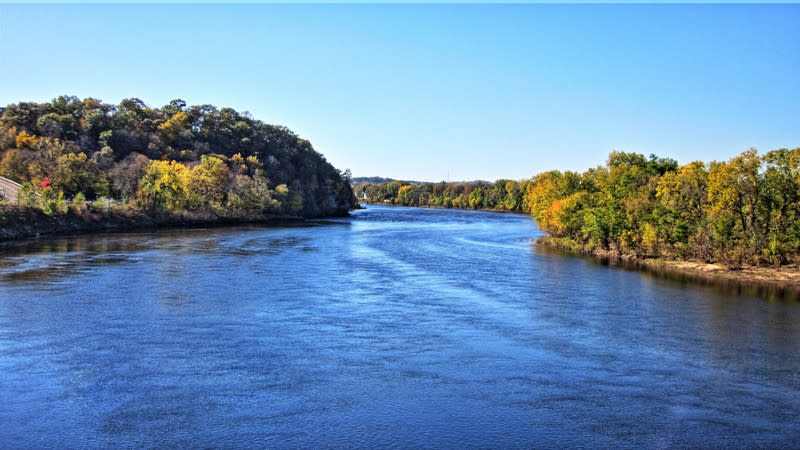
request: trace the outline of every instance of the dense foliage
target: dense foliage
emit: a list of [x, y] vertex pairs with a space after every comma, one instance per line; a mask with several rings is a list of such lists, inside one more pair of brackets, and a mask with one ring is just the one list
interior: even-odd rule
[[502, 210], [530, 213], [543, 231], [557, 238], [566, 239], [566, 245], [594, 252], [640, 256], [664, 256], [724, 263], [731, 267], [754, 264], [780, 265], [787, 262], [800, 263], [800, 148], [792, 150], [780, 149], [761, 155], [751, 149], [726, 162], [693, 162], [680, 167], [675, 160], [633, 153], [613, 152], [604, 166], [591, 169], [583, 173], [552, 171], [539, 174], [529, 180], [462, 183], [411, 183], [396, 181], [374, 184], [366, 183], [356, 186], [356, 195], [365, 202], [400, 205]]
[[565, 237], [589, 249], [604, 249], [619, 253], [643, 256], [672, 256], [719, 262], [732, 267], [766, 264], [776, 265], [800, 259], [800, 149], [779, 149], [760, 156], [753, 148], [726, 162], [693, 162], [680, 167], [673, 160], [628, 153], [612, 153], [606, 165], [583, 173], [551, 171], [533, 177], [526, 196], [529, 210], [543, 231], [557, 237]]
[[[210, 211], [222, 217], [251, 213], [312, 217], [343, 214], [357, 205], [348, 180], [305, 141], [283, 127], [265, 124], [233, 109], [207, 105], [187, 107], [181, 99], [160, 108], [149, 108], [139, 99], [126, 99], [116, 106], [96, 100], [62, 96], [48, 103], [14, 103], [0, 111], [0, 175], [25, 184], [19, 199], [42, 203], [47, 196], [94, 200], [101, 197], [114, 198], [131, 207], [149, 211]], [[57, 194], [35, 195], [46, 178], [53, 183], [46, 190]]]

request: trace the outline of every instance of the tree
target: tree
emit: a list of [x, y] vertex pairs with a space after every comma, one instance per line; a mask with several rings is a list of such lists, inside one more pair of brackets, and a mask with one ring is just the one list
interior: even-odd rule
[[190, 125], [189, 118], [183, 111], [178, 111], [168, 120], [157, 127], [157, 128], [161, 134], [162, 139], [167, 142], [172, 141], [176, 136], [185, 131], [188, 130]]
[[540, 225], [547, 222], [545, 212], [552, 204], [556, 200], [564, 199], [578, 190], [580, 186], [580, 178], [575, 172], [568, 172], [562, 173], [558, 171], [550, 171], [535, 176], [527, 187], [527, 191], [525, 199], [528, 209]]
[[21, 182], [30, 182], [32, 177], [29, 169], [29, 165], [35, 158], [34, 153], [28, 150], [12, 149], [6, 151], [0, 161], [0, 176], [1, 176]]
[[100, 170], [95, 161], [87, 159], [86, 153], [69, 153], [58, 158], [55, 173], [53, 179], [53, 183], [55, 188], [62, 191], [66, 196], [73, 196], [78, 193], [83, 193], [87, 199], [92, 200], [108, 194], [109, 184], [105, 174]]
[[16, 138], [16, 147], [20, 149], [23, 148], [34, 148], [38, 142], [38, 138], [34, 135], [30, 135], [25, 131], [21, 131]]
[[473, 209], [477, 209], [483, 207], [486, 200], [487, 194], [482, 186], [480, 186], [473, 189], [470, 193], [468, 198], [469, 206]]
[[763, 235], [760, 224], [756, 221], [758, 202], [762, 182], [759, 175], [760, 160], [755, 150], [751, 149], [727, 162], [712, 162], [708, 177], [708, 219], [713, 231], [713, 240], [718, 258], [729, 264], [738, 266], [747, 260], [752, 262], [758, 251], [758, 247], [763, 241]]
[[[665, 173], [659, 180], [656, 192], [658, 203], [656, 213], [658, 224], [658, 233], [681, 254], [707, 258], [709, 253], [704, 242], [708, 240], [697, 235], [705, 233], [706, 220], [708, 172], [702, 162], [697, 161], [683, 166], [676, 172]], [[694, 245], [690, 245], [691, 236], [695, 237]]]
[[131, 153], [113, 167], [110, 172], [111, 184], [113, 194], [118, 198], [123, 199], [133, 198], [135, 196], [139, 186], [139, 181], [143, 178], [150, 163], [150, 159], [143, 155], [138, 153]]
[[[233, 211], [263, 211], [278, 212], [282, 209], [282, 205], [279, 199], [273, 199], [273, 193], [269, 189], [264, 179], [258, 178], [254, 179], [246, 175], [235, 175], [229, 184], [226, 197], [226, 207]], [[280, 194], [287, 194], [288, 190], [285, 185], [280, 185], [282, 190]]]
[[56, 138], [60, 138], [63, 130], [61, 123], [60, 116], [55, 113], [51, 113], [41, 116], [37, 121], [37, 127], [40, 135]]
[[759, 199], [758, 221], [762, 229], [766, 230], [765, 245], [762, 249], [762, 254], [769, 264], [779, 265], [792, 255], [796, 255], [800, 249], [800, 147], [793, 150], [783, 149], [772, 151], [761, 157], [765, 167], [763, 175], [763, 181]]
[[522, 191], [518, 182], [513, 180], [507, 181], [505, 186], [506, 194], [504, 203], [505, 209], [512, 211], [520, 211], [523, 201], [523, 196]]
[[191, 192], [191, 203], [194, 208], [207, 206], [218, 207], [222, 206], [227, 186], [231, 178], [231, 174], [227, 166], [221, 159], [203, 154], [200, 164], [196, 165], [191, 171], [188, 184], [189, 189]]
[[151, 161], [139, 183], [139, 189], [137, 193], [137, 199], [143, 207], [157, 211], [176, 210], [181, 209], [186, 205], [190, 195], [188, 186], [189, 170], [183, 165], [174, 161]]

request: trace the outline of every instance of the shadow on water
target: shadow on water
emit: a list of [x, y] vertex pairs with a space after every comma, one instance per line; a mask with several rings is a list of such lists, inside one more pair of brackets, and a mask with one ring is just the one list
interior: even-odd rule
[[[102, 266], [140, 263], [143, 253], [164, 250], [179, 254], [229, 255], [243, 257], [262, 255], [276, 255], [287, 249], [293, 248], [303, 252], [313, 252], [317, 250], [307, 238], [288, 236], [265, 237], [258, 233], [265, 229], [305, 228], [334, 225], [347, 225], [347, 221], [291, 224], [279, 227], [254, 225], [222, 228], [166, 229], [153, 232], [106, 233], [52, 236], [16, 241], [0, 242], [0, 280], [30, 282], [53, 281]], [[253, 233], [259, 237], [249, 237]]]
[[542, 254], [584, 259], [590, 261], [595, 264], [624, 270], [640, 272], [660, 281], [683, 287], [704, 287], [717, 294], [728, 296], [757, 297], [772, 302], [800, 303], [800, 289], [794, 286], [782, 285], [775, 283], [763, 284], [747, 280], [734, 280], [703, 273], [694, 274], [676, 270], [663, 266], [655, 266], [628, 259], [577, 254], [568, 250], [533, 244], [534, 251]]

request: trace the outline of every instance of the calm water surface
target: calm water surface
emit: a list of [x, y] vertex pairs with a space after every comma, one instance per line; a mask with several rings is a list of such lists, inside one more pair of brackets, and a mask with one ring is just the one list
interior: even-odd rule
[[800, 438], [800, 304], [720, 294], [709, 288], [675, 283], [574, 258], [536, 252], [529, 240], [540, 234], [528, 217], [492, 213], [371, 207], [348, 218], [302, 227], [274, 228], [248, 227], [170, 232], [103, 235], [7, 244], [0, 248], [0, 447], [253, 447], [523, 447], [570, 446], [637, 447], [734, 446], [798, 447]]

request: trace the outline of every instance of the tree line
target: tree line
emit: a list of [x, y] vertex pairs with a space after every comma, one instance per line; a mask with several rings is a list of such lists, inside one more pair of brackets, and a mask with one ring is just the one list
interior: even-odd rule
[[357, 205], [346, 175], [336, 169], [304, 139], [300, 138], [285, 127], [266, 124], [230, 108], [218, 108], [211, 105], [187, 106], [183, 100], [175, 100], [160, 108], [150, 108], [138, 99], [125, 99], [118, 105], [106, 104], [97, 99], [62, 96], [46, 103], [23, 102], [10, 105], [0, 111], [0, 175], [24, 184], [19, 201], [44, 207], [65, 198], [83, 200], [112, 199], [128, 207], [150, 212], [185, 211], [209, 211], [221, 216], [236, 215], [245, 212], [311, 217], [343, 214]]
[[550, 170], [523, 181], [499, 180], [495, 182], [410, 184], [398, 182], [356, 185], [357, 198], [367, 202], [402, 205], [504, 210], [532, 214], [541, 230], [556, 238], [562, 245], [587, 251], [644, 257], [662, 256], [721, 263], [734, 268], [746, 265], [777, 265], [800, 262], [800, 148], [775, 150], [761, 155], [753, 148], [725, 162], [704, 163], [698, 160], [680, 167], [674, 159], [612, 151], [605, 165], [580, 172]]
[[502, 179], [492, 183], [483, 181], [467, 182], [452, 182], [426, 183], [399, 181], [376, 183], [360, 183], [355, 185], [354, 189], [358, 199], [365, 202], [375, 204], [386, 204], [408, 206], [437, 207], [463, 209], [483, 209], [522, 212], [527, 212], [524, 206], [524, 199], [530, 180], [520, 181]]

